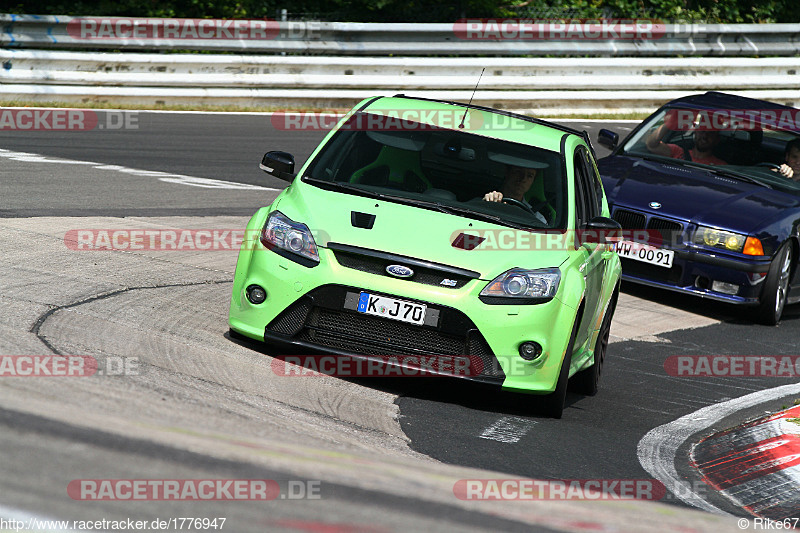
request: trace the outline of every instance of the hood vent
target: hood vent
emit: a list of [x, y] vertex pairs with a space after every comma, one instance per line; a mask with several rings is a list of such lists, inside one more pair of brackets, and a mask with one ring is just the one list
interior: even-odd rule
[[361, 228], [366, 229], [372, 229], [373, 227], [376, 216], [372, 214], [365, 213], [353, 211], [351, 213], [351, 223], [353, 227]]
[[452, 243], [453, 247], [459, 248], [467, 250], [471, 250], [479, 246], [486, 238], [474, 235], [469, 235], [464, 233], [460, 233], [455, 239]]

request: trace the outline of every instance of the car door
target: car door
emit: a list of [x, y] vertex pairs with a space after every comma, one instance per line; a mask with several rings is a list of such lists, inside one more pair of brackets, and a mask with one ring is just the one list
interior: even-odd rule
[[[583, 256], [583, 260], [579, 268], [584, 276], [584, 309], [575, 346], [582, 346], [590, 336], [596, 327], [606, 263], [604, 255], [606, 245], [595, 242], [589, 242], [582, 244], [576, 239], [576, 245]], [[599, 179], [588, 151], [584, 146], [580, 145], [576, 149], [574, 155], [576, 206], [576, 226], [579, 230], [583, 229], [588, 221], [602, 214], [602, 189], [598, 189]]]

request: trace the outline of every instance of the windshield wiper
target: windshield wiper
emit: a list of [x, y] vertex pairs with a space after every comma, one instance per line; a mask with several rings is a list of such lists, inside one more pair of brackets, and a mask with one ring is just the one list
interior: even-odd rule
[[727, 169], [723, 166], [713, 166], [705, 165], [691, 161], [652, 154], [645, 154], [637, 152], [623, 152], [623, 155], [633, 156], [644, 160], [661, 163], [666, 163], [677, 164], [711, 172], [718, 175], [733, 178], [742, 181], [758, 185], [772, 189], [772, 186], [755, 178]]
[[687, 162], [689, 166], [711, 172], [718, 175], [732, 178], [754, 184], [762, 186], [766, 188], [772, 189], [772, 186], [759, 180], [743, 174], [718, 166], [707, 166], [690, 162]]
[[306, 175], [303, 179], [321, 188], [328, 190], [333, 190], [346, 191], [361, 196], [379, 199], [385, 199], [384, 195], [355, 186], [348, 183], [323, 180], [315, 178]]
[[542, 229], [538, 226], [533, 226], [511, 222], [501, 217], [466, 208], [451, 206], [444, 206], [437, 203], [436, 205], [447, 211], [451, 214], [459, 214], [489, 222], [493, 222], [518, 229]]

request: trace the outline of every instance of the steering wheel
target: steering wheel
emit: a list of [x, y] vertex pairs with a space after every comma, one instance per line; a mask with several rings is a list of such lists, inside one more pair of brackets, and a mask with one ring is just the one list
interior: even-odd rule
[[508, 197], [502, 198], [502, 202], [511, 205], [522, 208], [532, 214], [534, 214], [534, 211], [532, 207], [516, 199]]
[[779, 171], [781, 167], [781, 165], [776, 164], [768, 162], [761, 162], [763, 163], [759, 163], [755, 166], [760, 167], [764, 167]]

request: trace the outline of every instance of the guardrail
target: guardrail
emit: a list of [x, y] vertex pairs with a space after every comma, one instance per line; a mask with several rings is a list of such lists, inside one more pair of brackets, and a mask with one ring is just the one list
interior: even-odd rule
[[[386, 55], [505, 56], [533, 55], [652, 56], [751, 56], [755, 55], [792, 56], [800, 53], [800, 24], [663, 24], [647, 21], [636, 25], [642, 32], [626, 34], [612, 27], [610, 32], [595, 36], [586, 25], [538, 27], [539, 34], [521, 31], [497, 39], [490, 36], [502, 34], [502, 30], [470, 32], [467, 22], [443, 23], [353, 23], [331, 22], [225, 21], [179, 19], [153, 19], [16, 15], [0, 14], [0, 46], [13, 48], [206, 50], [263, 53], [279, 53], [382, 56]], [[649, 24], [649, 30], [640, 27]]]
[[[647, 112], [673, 98], [713, 89], [776, 101], [793, 106], [800, 106], [800, 49], [791, 57], [738, 57], [744, 45], [734, 49], [725, 39], [717, 38], [712, 53], [734, 57], [663, 57], [667, 49], [699, 49], [693, 37], [680, 42], [664, 28], [664, 42], [497, 42], [457, 40], [452, 25], [317, 23], [315, 39], [299, 40], [299, 23], [259, 23], [265, 39], [210, 39], [201, 43], [182, 39], [114, 39], [117, 30], [95, 26], [84, 40], [74, 38], [84, 18], [0, 15], [6, 31], [0, 37], [6, 49], [0, 49], [0, 100], [60, 101], [73, 103], [110, 102], [122, 105], [205, 104], [287, 108], [348, 108], [366, 96], [405, 93], [424, 97], [467, 101], [483, 67], [487, 67], [473, 101], [483, 105], [521, 110], [530, 113], [567, 114]], [[799, 25], [723, 25], [728, 37], [735, 35], [753, 51], [766, 49], [766, 42], [785, 52], [798, 46]], [[534, 48], [566, 51], [568, 46], [586, 46], [582, 50], [628, 47], [639, 51], [635, 58], [599, 53], [611, 57], [516, 57], [524, 44], [529, 55]], [[398, 50], [403, 43], [413, 52], [422, 50], [421, 43], [431, 44], [433, 37], [441, 39], [438, 50], [455, 57], [380, 57], [379, 51]], [[32, 46], [79, 48], [109, 46], [126, 53], [27, 49]], [[163, 53], [202, 45], [202, 50], [232, 50], [262, 54], [215, 54]], [[483, 56], [498, 46], [506, 46], [501, 57], [461, 57], [469, 50]], [[279, 54], [286, 50], [345, 54], [339, 56]], [[148, 20], [150, 30], [166, 25], [166, 19]], [[129, 52], [142, 48], [154, 49], [161, 53]], [[346, 54], [375, 54], [368, 57]], [[340, 41], [329, 41], [339, 34]]]

